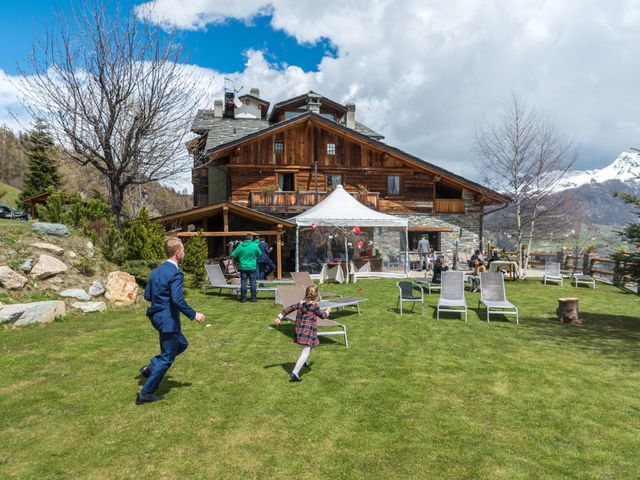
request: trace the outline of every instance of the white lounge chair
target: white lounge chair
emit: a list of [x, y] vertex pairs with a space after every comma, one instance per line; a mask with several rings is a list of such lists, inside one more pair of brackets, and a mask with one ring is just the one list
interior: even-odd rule
[[[308, 272], [292, 272], [291, 276], [295, 284], [301, 286], [306, 290], [309, 286], [316, 285]], [[342, 297], [342, 295], [335, 293], [323, 291], [319, 291], [321, 299], [324, 297]]]
[[[417, 302], [421, 303], [421, 315], [424, 316], [424, 291], [421, 285], [417, 283], [409, 281], [400, 281], [396, 283], [399, 290], [399, 295], [397, 304], [397, 308], [399, 305], [400, 314], [403, 315], [403, 302], [413, 302], [412, 311]], [[414, 295], [414, 288], [416, 288], [420, 291], [420, 295]]]
[[545, 269], [543, 278], [545, 286], [549, 282], [559, 282], [560, 285], [563, 286], [563, 277], [561, 273], [561, 267], [560, 263], [556, 262], [545, 262]]
[[462, 271], [446, 271], [442, 273], [442, 279], [440, 297], [436, 308], [437, 318], [439, 321], [440, 312], [451, 312], [464, 314], [465, 323], [467, 323], [467, 307], [464, 292], [464, 275]]
[[[278, 295], [285, 307], [301, 302], [304, 298], [305, 290], [302, 286], [296, 285], [281, 285], [277, 287], [278, 291]], [[334, 320], [318, 318], [318, 336], [328, 336], [341, 335], [344, 337], [345, 345], [348, 348], [348, 339], [346, 330], [346, 326], [335, 321]], [[291, 312], [286, 318], [294, 322], [296, 317], [296, 312]], [[320, 330], [320, 328], [324, 328], [326, 327], [339, 327], [339, 330]], [[320, 302], [319, 305], [321, 309], [326, 310], [327, 306]]]
[[519, 323], [518, 308], [506, 299], [504, 283], [504, 276], [500, 273], [488, 272], [484, 272], [480, 274], [480, 283], [481, 295], [478, 305], [479, 309], [481, 304], [485, 306], [487, 314], [487, 323], [489, 323], [491, 314], [515, 315], [517, 324]]

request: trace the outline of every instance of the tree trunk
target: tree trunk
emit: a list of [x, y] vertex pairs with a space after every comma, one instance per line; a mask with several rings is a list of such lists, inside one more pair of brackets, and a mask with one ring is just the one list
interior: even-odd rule
[[578, 325], [582, 323], [578, 318], [579, 314], [579, 298], [566, 297], [564, 298], [558, 298], [559, 305], [556, 311], [558, 317], [558, 321], [565, 323], [577, 324]]

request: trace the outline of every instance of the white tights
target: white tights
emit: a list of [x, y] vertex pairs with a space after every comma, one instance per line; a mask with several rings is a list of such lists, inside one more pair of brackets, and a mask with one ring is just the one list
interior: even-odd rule
[[311, 347], [309, 346], [304, 346], [302, 347], [301, 348], [301, 352], [293, 371], [294, 374], [297, 375], [307, 360], [309, 356], [311, 351]]

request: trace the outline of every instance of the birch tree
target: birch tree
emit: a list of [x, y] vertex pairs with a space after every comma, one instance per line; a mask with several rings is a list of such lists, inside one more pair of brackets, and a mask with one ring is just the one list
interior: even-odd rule
[[476, 130], [476, 146], [482, 161], [482, 169], [485, 185], [512, 197], [512, 204], [514, 236], [518, 251], [518, 262], [523, 272], [527, 267], [532, 243], [539, 228], [547, 222], [556, 222], [566, 203], [566, 198], [560, 195], [553, 195], [563, 177], [576, 161], [577, 154], [572, 141], [560, 134], [551, 120], [524, 104], [517, 96], [513, 96], [504, 111], [501, 118], [494, 122], [487, 122]]

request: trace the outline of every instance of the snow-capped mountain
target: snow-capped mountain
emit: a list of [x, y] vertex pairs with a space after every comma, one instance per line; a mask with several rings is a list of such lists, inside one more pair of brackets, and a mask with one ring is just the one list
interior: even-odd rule
[[615, 161], [606, 167], [599, 169], [583, 171], [573, 171], [567, 172], [566, 176], [558, 185], [555, 191], [560, 191], [579, 187], [588, 184], [604, 183], [610, 180], [617, 180], [623, 182], [636, 182], [640, 183], [640, 179], [636, 176], [640, 175], [640, 153], [630, 152], [622, 152]]

